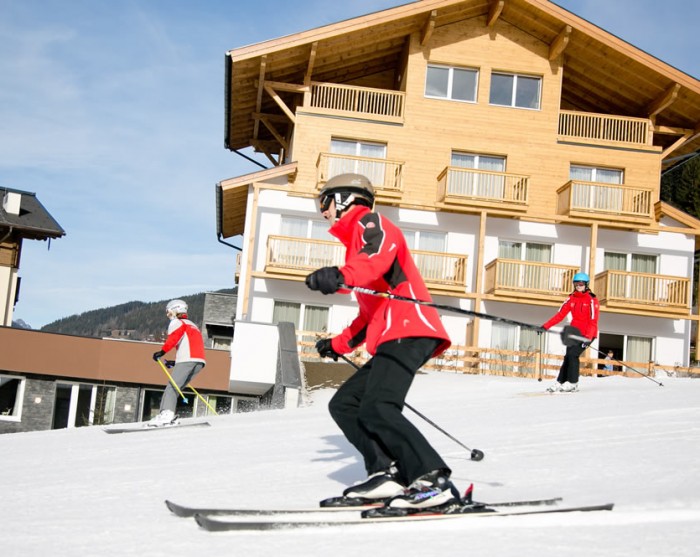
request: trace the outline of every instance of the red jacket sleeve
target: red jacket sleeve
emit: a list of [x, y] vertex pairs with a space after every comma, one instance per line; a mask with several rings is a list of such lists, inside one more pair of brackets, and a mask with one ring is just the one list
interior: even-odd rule
[[167, 338], [161, 349], [166, 353], [175, 348], [185, 333], [186, 329], [185, 324], [180, 321], [178, 327], [170, 333], [169, 333]]

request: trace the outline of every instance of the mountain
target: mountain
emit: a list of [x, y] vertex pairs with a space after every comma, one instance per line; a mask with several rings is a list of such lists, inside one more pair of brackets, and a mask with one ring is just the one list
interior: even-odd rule
[[[132, 301], [110, 307], [94, 310], [63, 318], [43, 326], [40, 330], [44, 332], [48, 332], [100, 338], [111, 336], [136, 340], [143, 340], [162, 341], [165, 337], [168, 321], [165, 314], [165, 307], [169, 299], [154, 302]], [[187, 303], [189, 308], [188, 318], [198, 325], [202, 325], [205, 293], [179, 297]], [[216, 292], [229, 293], [234, 293], [236, 289], [223, 289]]]

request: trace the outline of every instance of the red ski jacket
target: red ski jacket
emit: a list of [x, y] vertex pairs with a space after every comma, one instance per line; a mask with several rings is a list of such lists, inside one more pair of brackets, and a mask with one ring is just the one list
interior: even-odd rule
[[571, 325], [580, 330], [582, 335], [590, 339], [596, 338], [598, 334], [599, 302], [597, 298], [589, 291], [582, 292], [574, 291], [562, 305], [557, 313], [542, 326], [547, 330], [560, 322], [570, 313], [572, 317]]
[[177, 346], [176, 359], [176, 363], [185, 362], [200, 362], [205, 363], [205, 349], [201, 332], [193, 322], [185, 318], [175, 318], [170, 321], [168, 328], [168, 335], [166, 340], [161, 349], [166, 353]]
[[[346, 247], [345, 265], [340, 268], [346, 284], [431, 302], [431, 297], [409, 251], [404, 235], [399, 228], [388, 219], [363, 206], [354, 206], [329, 229], [330, 233], [341, 241]], [[417, 337], [439, 338], [443, 340], [432, 356], [437, 356], [450, 346], [450, 340], [436, 309], [413, 303], [357, 293], [359, 314], [343, 332], [332, 339], [333, 350], [340, 354], [348, 353], [365, 341], [368, 353], [374, 355], [378, 346], [385, 342], [402, 338]]]

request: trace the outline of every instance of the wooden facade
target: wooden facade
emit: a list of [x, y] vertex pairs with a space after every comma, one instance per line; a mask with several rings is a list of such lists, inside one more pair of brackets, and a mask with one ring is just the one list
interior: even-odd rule
[[[700, 235], [700, 222], [660, 202], [660, 174], [668, 159], [700, 148], [700, 82], [545, 0], [424, 0], [344, 22], [230, 51], [227, 57], [226, 147], [233, 150], [251, 147], [265, 154], [276, 168], [220, 183], [219, 227], [223, 237], [244, 234], [238, 318], [252, 315], [255, 298], [279, 280], [301, 282], [308, 272], [323, 265], [339, 264], [343, 251], [327, 240], [287, 237], [270, 224], [286, 210], [318, 218], [309, 202], [330, 177], [344, 170], [365, 173], [376, 186], [378, 209], [389, 208], [398, 216], [410, 212], [448, 236], [446, 250], [416, 250], [414, 255], [433, 295], [449, 296], [479, 312], [490, 302], [556, 308], [570, 291], [571, 276], [580, 269], [591, 273], [593, 288], [601, 293], [602, 313], [684, 320], [685, 347], [689, 349], [690, 322], [699, 320], [691, 309], [693, 251]], [[552, 244], [551, 261], [514, 260], [493, 254], [498, 238], [519, 239], [508, 222], [530, 223], [533, 231], [522, 240]], [[607, 252], [652, 254], [658, 249], [660, 258], [653, 273], [605, 268]], [[289, 201], [276, 209], [260, 200], [266, 191], [283, 193]], [[499, 160], [501, 169], [458, 164], [461, 158]], [[670, 251], [664, 253], [665, 238], [684, 240], [680, 263]], [[466, 326], [466, 344], [479, 347], [479, 320]], [[372, 154], [333, 151], [336, 144], [370, 146]], [[446, 75], [445, 92], [428, 90], [431, 75]], [[515, 93], [509, 104], [496, 94], [509, 82]], [[285, 287], [285, 297], [308, 298], [301, 283], [295, 291]], [[573, 256], [564, 237], [578, 238]], [[578, 176], [573, 169], [590, 170], [591, 176]], [[466, 247], [454, 238], [470, 237]], [[522, 105], [520, 83], [528, 97]], [[462, 79], [468, 85], [454, 94]]]

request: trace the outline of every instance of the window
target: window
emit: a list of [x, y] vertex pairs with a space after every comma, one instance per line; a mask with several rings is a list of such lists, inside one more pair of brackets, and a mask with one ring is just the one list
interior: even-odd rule
[[550, 263], [552, 258], [552, 246], [548, 244], [503, 240], [499, 240], [498, 259], [532, 262], [532, 264], [516, 263], [505, 261], [499, 263], [499, 286], [512, 288], [520, 290], [525, 289], [549, 293], [568, 292], [572, 289], [565, 269], [559, 269], [536, 263]]
[[344, 155], [348, 157], [330, 157], [328, 171], [328, 179], [343, 173], [356, 173], [366, 176], [372, 184], [380, 187], [386, 183], [385, 176], [387, 166], [386, 162], [376, 161], [370, 159], [386, 159], [386, 145], [379, 143], [338, 139], [333, 138], [331, 142], [331, 154]]
[[328, 329], [328, 324], [329, 308], [324, 306], [316, 306], [293, 302], [288, 302], [275, 300], [273, 312], [273, 323], [286, 322], [290, 322], [294, 324], [296, 332], [300, 330], [300, 325], [302, 323], [301, 331], [313, 334], [306, 334], [298, 335], [298, 340], [302, 343], [301, 348], [302, 354], [315, 354], [314, 346], [318, 338], [318, 333], [326, 333]]
[[448, 177], [450, 194], [495, 199], [499, 200], [503, 199], [505, 182], [504, 177], [501, 173], [505, 172], [506, 162], [505, 157], [480, 154], [475, 154], [453, 151], [451, 155], [451, 166], [462, 169], [474, 169], [478, 172], [463, 170], [451, 170]]
[[657, 274], [658, 257], [656, 255], [619, 253], [605, 251], [604, 256], [604, 271], [621, 271], [625, 273], [609, 273], [608, 280], [608, 292], [610, 297], [623, 298], [644, 303], [654, 302], [657, 296], [658, 286], [656, 279], [652, 275]]
[[96, 424], [108, 424], [113, 422], [116, 399], [116, 387], [88, 384], [58, 383], [56, 385], [53, 421], [53, 429], [80, 427]]
[[[526, 354], [508, 354], [490, 353], [490, 359], [502, 362], [497, 364], [486, 364], [490, 370], [505, 371], [512, 371], [518, 373], [534, 373], [534, 368], [529, 367], [535, 360], [535, 353], [541, 350], [541, 337], [533, 330], [510, 324], [493, 322], [491, 332], [491, 346], [496, 350], [508, 352], [523, 352]], [[516, 362], [523, 365], [514, 366]]]
[[339, 264], [342, 260], [342, 247], [340, 243], [334, 244], [306, 241], [307, 240], [334, 240], [328, 232], [328, 222], [298, 217], [281, 215], [280, 234], [285, 237], [298, 238], [303, 240], [283, 239], [276, 242], [270, 256], [275, 263], [297, 268], [317, 268]]
[[[623, 209], [623, 189], [614, 186], [622, 184], [624, 179], [623, 170], [619, 169], [592, 167], [593, 166], [570, 165], [570, 179], [574, 182], [589, 182], [593, 184], [573, 184], [572, 203], [573, 207], [603, 210], [618, 212]], [[613, 186], [600, 185], [601, 184], [610, 184]]]
[[4, 376], [0, 375], [0, 420], [17, 421], [21, 418], [21, 413], [26, 379], [22, 377], [10, 376]]
[[474, 69], [469, 69], [432, 65], [428, 65], [426, 76], [425, 97], [447, 99], [459, 101], [476, 102], [478, 78], [478, 71]]
[[[408, 247], [412, 252], [413, 258], [422, 276], [425, 281], [450, 279], [449, 275], [450, 271], [445, 268], [445, 256], [447, 235], [443, 232], [409, 230], [404, 232]], [[420, 253], [416, 253], [416, 250], [431, 252], [430, 254]]]
[[541, 78], [516, 74], [494, 73], [491, 75], [490, 104], [495, 105], [531, 109], [540, 109], [540, 98]]

